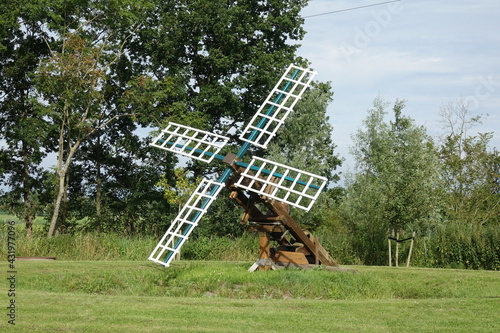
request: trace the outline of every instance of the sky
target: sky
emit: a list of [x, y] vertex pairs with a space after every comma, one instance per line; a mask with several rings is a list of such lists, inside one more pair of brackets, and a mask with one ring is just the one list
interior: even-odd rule
[[335, 100], [329, 105], [327, 113], [334, 128], [332, 135], [340, 157], [345, 159], [340, 172], [355, 171], [354, 159], [349, 154], [353, 134], [362, 127], [362, 122], [376, 97], [380, 95], [392, 105], [398, 99], [408, 100], [403, 113], [415, 120], [417, 125], [424, 125], [430, 135], [436, 138], [444, 132], [439, 111], [443, 105], [462, 98], [471, 103], [471, 115], [483, 115], [483, 124], [475, 127], [470, 132], [494, 132], [490, 147], [500, 148], [500, 2], [496, 0], [473, 1], [469, 0], [405, 0], [346, 11], [342, 10], [385, 2], [380, 0], [359, 1], [311, 0], [302, 12], [307, 32], [297, 53], [311, 62], [311, 67], [318, 72], [317, 81], [331, 81]]

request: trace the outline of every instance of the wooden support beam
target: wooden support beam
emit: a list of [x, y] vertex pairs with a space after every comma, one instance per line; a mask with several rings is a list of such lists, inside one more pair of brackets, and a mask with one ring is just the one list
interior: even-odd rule
[[337, 267], [338, 265], [335, 261], [323, 247], [320, 243], [316, 244], [307, 236], [302, 228], [291, 217], [286, 209], [280, 204], [278, 204], [273, 200], [265, 202], [266, 206], [276, 215], [283, 217], [283, 222], [294, 238], [305, 246], [309, 252], [313, 254], [318, 259], [320, 263], [324, 265]]
[[[324, 248], [317, 239], [313, 240], [309, 238], [304, 231], [289, 214], [289, 205], [275, 200], [271, 200], [264, 196], [259, 197], [256, 201], [263, 203], [269, 212], [264, 214], [256, 207], [255, 202], [248, 197], [239, 189], [233, 185], [239, 177], [238, 169], [233, 163], [232, 168], [236, 171], [233, 176], [227, 183], [228, 187], [231, 191], [231, 198], [235, 200], [245, 211], [242, 218], [242, 223], [253, 222], [258, 222], [259, 227], [251, 226], [261, 233], [260, 234], [259, 270], [273, 268], [272, 266], [262, 265], [262, 263], [270, 259], [270, 234], [269, 230], [275, 227], [263, 226], [267, 223], [272, 222], [280, 222], [289, 233], [299, 242], [303, 244], [306, 250], [299, 254], [303, 256], [305, 251], [314, 257], [314, 263], [328, 266], [339, 267], [335, 261]], [[258, 190], [262, 187], [258, 182], [254, 182], [253, 187]], [[253, 265], [251, 269], [255, 268], [256, 264]]]
[[247, 223], [251, 216], [252, 218], [265, 219], [266, 217], [255, 205], [253, 201], [248, 197], [240, 190], [236, 189], [232, 189], [230, 196], [230, 198], [234, 200], [243, 208], [245, 212], [242, 218], [242, 223]]
[[256, 224], [252, 224], [247, 227], [248, 232], [249, 231], [254, 231], [264, 233], [281, 233], [285, 232], [285, 229], [283, 225], [279, 225], [273, 224], [275, 225]]
[[[259, 255], [259, 261], [261, 262], [270, 261], [271, 257], [270, 246], [270, 238], [268, 233], [264, 232], [260, 232], [259, 235], [260, 244]], [[259, 265], [258, 269], [262, 271], [262, 270], [266, 271], [271, 269], [271, 266], [265, 265]]]
[[308, 265], [309, 263], [304, 254], [299, 252], [283, 251], [277, 251], [273, 257], [273, 261], [286, 264], [291, 263], [299, 265]]

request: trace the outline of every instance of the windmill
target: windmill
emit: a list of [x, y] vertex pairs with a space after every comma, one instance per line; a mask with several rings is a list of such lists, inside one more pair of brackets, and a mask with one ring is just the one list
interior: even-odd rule
[[[170, 122], [152, 142], [152, 146], [208, 163], [218, 159], [229, 165], [216, 181], [204, 178], [193, 193], [150, 255], [149, 260], [168, 267], [202, 217], [225, 186], [229, 189], [231, 198], [237, 202], [244, 210], [241, 222], [247, 225], [248, 230], [260, 232], [260, 251], [259, 258], [250, 270], [258, 269], [262, 270], [273, 269], [278, 265], [317, 265], [338, 266], [317, 240], [301, 228], [289, 214], [289, 205], [309, 211], [327, 182], [326, 178], [288, 166], [254, 156], [249, 164], [240, 161], [252, 145], [265, 149], [312, 81], [316, 73], [309, 69], [304, 69], [293, 64], [289, 66], [239, 137], [243, 142], [237, 153], [224, 156], [218, 154], [229, 141], [228, 137]], [[270, 249], [271, 240], [279, 243], [277, 248]]]

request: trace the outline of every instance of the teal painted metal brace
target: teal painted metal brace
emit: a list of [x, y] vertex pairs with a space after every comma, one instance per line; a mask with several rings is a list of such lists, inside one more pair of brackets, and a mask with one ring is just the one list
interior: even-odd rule
[[[266, 169], [262, 169], [261, 172], [266, 175], [271, 175], [278, 178], [285, 178], [285, 180], [291, 181], [301, 185], [308, 186], [314, 189], [320, 189], [320, 187], [316, 185], [312, 184], [308, 184], [305, 182], [298, 180], [296, 181], [293, 177], [285, 176], [279, 173], [273, 172]], [[225, 157], [219, 154], [215, 154], [211, 152], [204, 151], [200, 149], [194, 149], [188, 146], [184, 146], [180, 144], [176, 144], [179, 148], [183, 148], [189, 151], [194, 151], [199, 154], [203, 154], [207, 156], [212, 157], [212, 156], [217, 159], [222, 161]], [[248, 168], [249, 164], [244, 162], [238, 161], [234, 161], [234, 164], [244, 168]], [[261, 169], [255, 166], [250, 166], [250, 169], [254, 171], [258, 171]], [[168, 145], [172, 146], [175, 144], [172, 142], [167, 142]], [[159, 138], [158, 142], [166, 142]]]

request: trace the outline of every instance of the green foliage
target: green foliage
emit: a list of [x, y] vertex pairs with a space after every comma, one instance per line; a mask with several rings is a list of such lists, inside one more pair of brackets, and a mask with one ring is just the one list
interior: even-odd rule
[[[286, 165], [313, 173], [327, 178], [331, 184], [339, 180], [339, 175], [334, 173], [341, 164], [341, 160], [335, 153], [336, 146], [331, 139], [332, 127], [329, 123], [329, 119], [326, 113], [328, 105], [332, 100], [333, 93], [329, 83], [314, 83], [312, 88], [307, 91], [287, 119], [283, 127], [269, 145], [264, 158]], [[309, 213], [299, 209], [292, 210], [292, 217], [311, 232], [327, 220], [326, 214], [331, 210], [339, 196], [338, 190], [328, 189], [320, 197]]]
[[[435, 267], [500, 270], [500, 232], [497, 226], [485, 226], [454, 224], [449, 224], [437, 229], [432, 238], [428, 239], [427, 247], [433, 250], [422, 256], [430, 264]], [[422, 264], [426, 264], [425, 260]], [[419, 258], [419, 253], [416, 257]]]
[[[456, 133], [452, 132], [446, 136], [439, 152], [440, 159], [443, 166], [442, 176], [444, 180], [443, 192], [446, 198], [446, 216], [452, 223], [500, 226], [500, 185], [498, 181], [500, 177], [500, 153], [496, 150], [489, 150], [488, 146], [492, 137], [492, 133], [480, 133], [476, 136], [469, 136], [464, 130]], [[477, 119], [470, 120], [471, 126], [476, 123]], [[467, 116], [467, 110], [463, 110], [463, 116]]]
[[9, 203], [8, 208], [25, 221], [29, 233], [31, 229], [31, 223], [36, 213], [41, 213], [46, 202], [42, 198], [42, 184], [43, 172], [39, 165], [42, 160], [51, 149], [51, 144], [47, 137], [51, 127], [41, 112], [41, 103], [33, 87], [34, 73], [41, 59], [47, 57], [49, 53], [49, 49], [44, 39], [45, 37], [38, 27], [38, 20], [44, 16], [44, 11], [38, 2], [22, 1], [7, 1], [0, 5], [1, 16], [0, 21], [0, 89], [2, 97], [0, 101], [0, 138], [3, 142], [0, 151], [0, 181], [9, 187], [6, 199]]
[[201, 0], [191, 1], [155, 1], [146, 18], [146, 24], [136, 31], [138, 38], [134, 40], [130, 49], [130, 55], [135, 66], [143, 66], [145, 72], [153, 73], [155, 78], [160, 80], [171, 75], [182, 80], [176, 84], [187, 88], [187, 95], [181, 99], [186, 102], [186, 111], [205, 115], [207, 122], [216, 130], [226, 131], [221, 121], [223, 117], [235, 122], [245, 121], [254, 113], [259, 102], [272, 86], [276, 71], [280, 71], [295, 58], [294, 53], [298, 47], [286, 41], [301, 39], [305, 33], [301, 27], [303, 20], [298, 13], [306, 5], [306, 1], [234, 1], [228, 2], [224, 0], [206, 1]]
[[[89, 233], [61, 234], [48, 239], [44, 235], [44, 229], [40, 226], [35, 226], [33, 235], [29, 237], [24, 235], [22, 232], [21, 226], [17, 226], [16, 245], [16, 256], [22, 256], [34, 257], [41, 256], [57, 257], [58, 260], [143, 260], [148, 257], [155, 245], [157, 240], [154, 238], [129, 237], [112, 233], [106, 234]], [[2, 232], [0, 238], [2, 245], [0, 252], [2, 256], [6, 257], [6, 232]]]
[[199, 236], [190, 240], [182, 248], [181, 255], [181, 259], [192, 260], [207, 260], [230, 261], [250, 261], [258, 258], [258, 251], [259, 247], [257, 234], [244, 233], [241, 237], [236, 238], [232, 237], [210, 236]]
[[180, 211], [182, 206], [186, 203], [192, 193], [196, 188], [201, 180], [200, 177], [194, 179], [188, 176], [189, 171], [184, 168], [179, 167], [179, 168], [174, 169], [174, 177], [175, 183], [172, 187], [171, 181], [166, 175], [162, 175], [160, 180], [156, 185], [164, 189], [164, 196], [168, 203], [174, 206], [178, 206]]
[[351, 230], [356, 236], [353, 241], [358, 257], [366, 263], [381, 264], [386, 263], [386, 240], [390, 230], [425, 232], [439, 221], [440, 206], [439, 185], [439, 166], [433, 142], [422, 127], [416, 126], [413, 120], [402, 115], [405, 102], [397, 101], [393, 108], [395, 120], [389, 123], [384, 122], [387, 104], [379, 96], [374, 103], [374, 108], [368, 111], [368, 115], [364, 123], [366, 129], [358, 131], [354, 137], [353, 153], [358, 164], [359, 171], [348, 183], [346, 200], [341, 204], [342, 215]]
[[[165, 163], [153, 166], [160, 161], [141, 156], [146, 149], [144, 143], [138, 144], [135, 132], [139, 127], [159, 126], [169, 120], [226, 132], [228, 121], [233, 125], [248, 120], [276, 80], [276, 74], [294, 60], [298, 45], [289, 42], [303, 38], [302, 19], [299, 13], [307, 1], [168, 1], [147, 0], [102, 2], [82, 0], [58, 1], [21, 1], [1, 3], [0, 54], [0, 86], [5, 97], [0, 102], [0, 118], [6, 129], [0, 135], [11, 146], [0, 152], [0, 169], [11, 187], [9, 201], [18, 205], [22, 203], [27, 222], [41, 211], [53, 213], [48, 236], [57, 231], [62, 232], [77, 228], [74, 222], [87, 216], [86, 230], [126, 232], [130, 234], [143, 231], [158, 232], [176, 209], [158, 202], [159, 192], [155, 185], [163, 173], [171, 183], [173, 157], [167, 154]], [[58, 151], [58, 162], [53, 173], [46, 175], [38, 167], [45, 153]], [[210, 173], [202, 167], [194, 165], [195, 175]], [[56, 177], [54, 183], [45, 180], [48, 176]], [[53, 197], [46, 201], [49, 192]]]
[[[120, 233], [88, 233], [60, 234], [50, 239], [44, 238], [43, 219], [37, 218], [32, 236], [25, 236], [23, 224], [17, 224], [16, 249], [18, 256], [54, 256], [61, 260], [143, 260], [148, 257], [158, 240], [156, 236], [152, 237], [125, 236]], [[496, 227], [468, 227], [461, 225], [450, 224], [435, 229], [425, 234], [417, 234], [414, 245], [411, 266], [500, 270], [500, 235]], [[362, 264], [371, 260], [378, 260], [385, 265], [387, 261], [387, 239], [364, 238], [359, 236], [344, 225], [339, 217], [334, 214], [328, 216], [330, 219], [315, 230], [314, 234], [334, 258], [342, 265]], [[252, 261], [258, 259], [258, 234], [245, 232], [239, 237], [203, 233], [195, 234], [198, 229], [204, 230], [202, 222], [182, 249], [181, 259], [186, 260]], [[400, 248], [400, 257], [405, 261], [408, 254], [408, 244]], [[7, 233], [3, 231], [0, 237], [1, 244], [7, 244], [5, 237]], [[6, 256], [6, 249], [4, 245], [0, 249], [0, 256]], [[2, 219], [13, 220], [12, 216], [2, 215]], [[380, 258], [374, 257], [380, 254]]]
[[241, 208], [232, 200], [226, 195], [226, 192], [222, 192], [218, 199], [212, 204], [207, 213], [202, 219], [199, 225], [193, 232], [193, 237], [202, 236], [208, 237], [217, 236], [240, 237], [244, 231], [244, 226], [240, 223], [242, 212]]
[[[40, 229], [35, 228], [33, 238], [19, 238], [25, 253], [46, 253], [53, 250], [68, 258], [126, 258], [105, 239], [120, 243], [119, 235], [159, 235], [167, 228], [190, 189], [186, 176], [173, 173], [177, 159], [173, 155], [147, 148], [147, 140], [140, 141], [136, 132], [142, 127], [159, 126], [170, 120], [222, 133], [249, 119], [274, 83], [278, 74], [291, 62], [306, 64], [306, 60], [296, 57], [297, 43], [304, 35], [300, 13], [307, 0], [225, 1], [186, 0], [62, 1], [3, 1], [0, 5], [0, 120], [1, 124], [0, 176], [3, 185], [1, 205], [24, 221], [29, 234], [36, 214], [54, 212], [62, 232], [72, 233], [46, 243], [39, 237]], [[385, 123], [387, 103], [378, 98], [364, 123], [365, 129], [355, 134], [354, 152], [360, 171], [346, 181], [347, 189], [329, 188], [309, 213], [293, 211], [293, 215], [302, 226], [319, 234], [323, 243], [340, 262], [386, 264], [386, 237], [390, 229], [418, 232], [413, 263], [425, 266], [498, 269], [498, 233], [500, 210], [500, 159], [497, 149], [489, 150], [490, 132], [470, 137], [468, 130], [482, 118], [471, 116], [464, 101], [442, 107], [448, 132], [438, 150], [422, 128], [403, 114], [404, 102], [398, 100], [393, 107], [394, 119]], [[335, 171], [340, 162], [331, 139], [326, 108], [333, 95], [329, 83], [316, 83], [303, 97], [268, 151], [267, 158], [326, 176], [331, 183], [339, 180]], [[225, 197], [216, 201], [193, 234], [184, 255], [191, 258], [248, 258], [256, 250], [239, 223], [240, 211]], [[58, 165], [52, 170], [43, 170], [39, 165], [47, 153], [58, 151]], [[216, 168], [195, 163], [189, 166], [196, 176], [214, 173]], [[89, 290], [104, 288], [114, 280], [104, 280]], [[165, 188], [168, 193], [168, 202], [162, 197]], [[151, 251], [144, 246], [141, 256]]]

